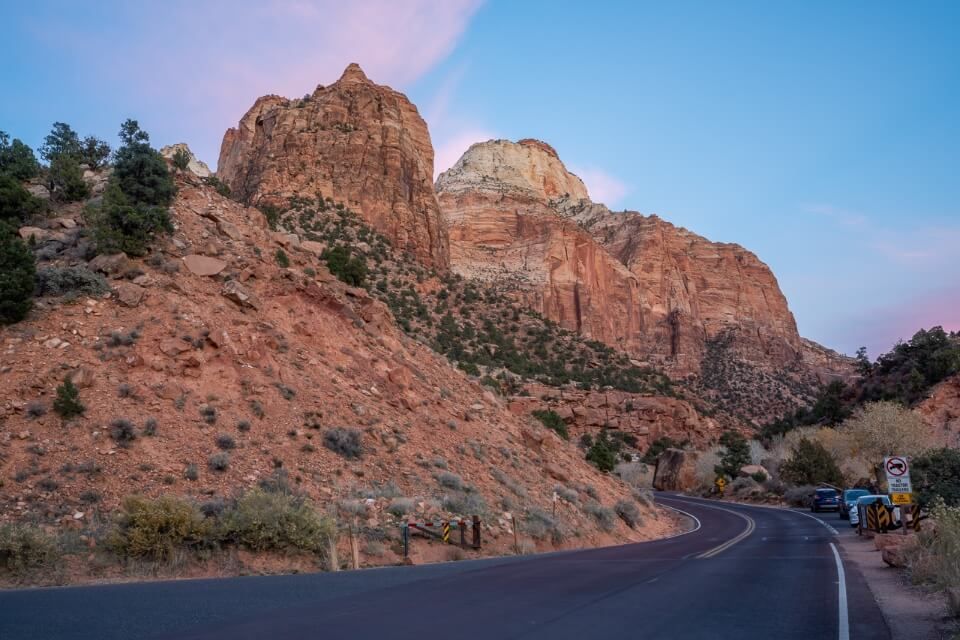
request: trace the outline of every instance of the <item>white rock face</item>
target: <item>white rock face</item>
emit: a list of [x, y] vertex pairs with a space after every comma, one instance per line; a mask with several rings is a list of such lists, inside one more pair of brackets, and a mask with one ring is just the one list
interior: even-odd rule
[[472, 145], [456, 164], [437, 178], [437, 191], [452, 194], [465, 191], [484, 191], [509, 192], [515, 196], [520, 192], [542, 202], [565, 196], [573, 200], [589, 199], [587, 188], [581, 179], [568, 171], [552, 146], [537, 140], [525, 139], [515, 143], [507, 140], [493, 140]]
[[207, 165], [196, 158], [186, 143], [179, 143], [163, 147], [160, 152], [163, 157], [171, 160], [176, 152], [181, 149], [185, 150], [189, 157], [189, 161], [187, 169], [195, 175], [202, 178], [209, 177], [213, 174]]

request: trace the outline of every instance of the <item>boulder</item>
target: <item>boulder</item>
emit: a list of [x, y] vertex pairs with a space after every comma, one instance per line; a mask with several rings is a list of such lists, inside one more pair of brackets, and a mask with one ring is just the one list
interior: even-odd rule
[[188, 270], [195, 275], [203, 277], [217, 275], [226, 268], [227, 263], [221, 259], [197, 254], [191, 254], [181, 258]]
[[653, 483], [654, 488], [658, 490], [675, 491], [685, 491], [695, 488], [696, 484], [695, 464], [697, 457], [697, 453], [673, 448], [668, 448], [660, 454], [657, 460]]
[[145, 288], [131, 282], [121, 281], [114, 286], [114, 290], [120, 303], [128, 307], [137, 307], [142, 300], [145, 293]]
[[19, 228], [19, 235], [24, 240], [28, 240], [32, 237], [35, 242], [40, 243], [45, 241], [49, 238], [50, 232], [41, 228], [29, 226]]
[[29, 193], [35, 197], [45, 200], [48, 200], [50, 197], [50, 193], [46, 186], [37, 184], [31, 184], [26, 187], [26, 189]]
[[98, 255], [88, 262], [89, 269], [113, 276], [120, 275], [128, 271], [133, 264], [124, 253], [118, 253], [114, 254], [104, 254]]
[[770, 475], [766, 468], [761, 465], [750, 464], [745, 466], [741, 468], [738, 474], [741, 477], [751, 477], [758, 473], [761, 473], [769, 479]]
[[259, 299], [252, 292], [235, 280], [229, 280], [225, 282], [221, 291], [221, 295], [243, 307], [258, 309], [261, 307]]
[[312, 253], [318, 256], [325, 250], [327, 244], [320, 242], [308, 240], [300, 241], [300, 248], [305, 251]]
[[186, 170], [201, 178], [211, 177], [212, 173], [207, 165], [196, 158], [186, 143], [176, 143], [176, 144], [165, 146], [160, 150], [160, 154], [165, 158], [172, 161], [175, 154], [179, 151], [185, 151], [188, 157], [188, 162]]

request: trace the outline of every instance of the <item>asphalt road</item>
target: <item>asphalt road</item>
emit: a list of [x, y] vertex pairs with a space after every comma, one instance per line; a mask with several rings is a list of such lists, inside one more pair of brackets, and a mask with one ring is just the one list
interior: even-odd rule
[[820, 520], [796, 511], [726, 504], [662, 494], [656, 500], [696, 518], [698, 529], [671, 539], [575, 552], [340, 573], [0, 591], [0, 637], [4, 640], [69, 638], [112, 639], [159, 638], [194, 639], [393, 638], [522, 639], [646, 638], [655, 639], [889, 639], [889, 632], [875, 601], [855, 567], [845, 566], [831, 543], [834, 534]]

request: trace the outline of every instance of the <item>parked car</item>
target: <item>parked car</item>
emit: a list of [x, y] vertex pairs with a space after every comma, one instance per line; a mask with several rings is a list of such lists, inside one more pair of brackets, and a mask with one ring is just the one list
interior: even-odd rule
[[854, 509], [858, 498], [870, 495], [870, 491], [866, 489], [861, 489], [847, 489], [843, 491], [841, 500], [839, 506], [838, 512], [841, 519], [849, 519], [851, 511]]
[[839, 494], [836, 489], [828, 488], [820, 488], [815, 491], [811, 507], [812, 512], [818, 512], [828, 510], [839, 510]]
[[[887, 506], [893, 506], [889, 496], [873, 494], [859, 497], [854, 506], [849, 510], [849, 515], [851, 527], [858, 527], [858, 535], [862, 529], [859, 526], [861, 509], [878, 501]], [[895, 507], [893, 513], [893, 517], [894, 525], [900, 521], [900, 511], [899, 507]]]

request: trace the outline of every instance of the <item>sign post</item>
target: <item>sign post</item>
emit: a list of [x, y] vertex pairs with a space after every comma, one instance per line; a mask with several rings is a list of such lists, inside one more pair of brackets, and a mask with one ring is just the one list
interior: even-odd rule
[[[892, 504], [903, 507], [904, 512], [907, 506], [913, 503], [912, 488], [909, 470], [909, 464], [907, 458], [903, 456], [891, 456], [884, 458], [883, 464], [888, 484], [888, 491]], [[901, 523], [905, 534], [907, 533], [904, 515], [901, 512]]]

